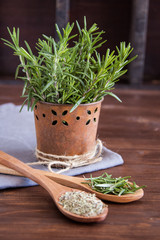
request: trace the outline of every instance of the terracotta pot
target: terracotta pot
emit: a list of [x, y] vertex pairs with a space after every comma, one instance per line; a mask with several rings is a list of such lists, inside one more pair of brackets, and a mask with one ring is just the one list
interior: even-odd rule
[[35, 107], [34, 112], [35, 118], [35, 122], [37, 141], [37, 149], [44, 153], [58, 155], [62, 155], [71, 156], [84, 154], [88, 152], [93, 151], [95, 147], [97, 130], [101, 105], [102, 100], [98, 102], [89, 104], [82, 104], [77, 107], [71, 114], [70, 111], [73, 105], [61, 104], [55, 104], [43, 102], [38, 102]]

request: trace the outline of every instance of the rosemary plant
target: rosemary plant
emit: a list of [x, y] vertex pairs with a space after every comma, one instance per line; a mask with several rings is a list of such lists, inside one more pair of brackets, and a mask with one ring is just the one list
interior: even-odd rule
[[[89, 103], [98, 101], [108, 94], [120, 101], [120, 100], [116, 95], [112, 93], [115, 83], [128, 71], [123, 68], [137, 57], [137, 55], [130, 59], [128, 58], [133, 49], [130, 44], [126, 45], [125, 41], [120, 43], [120, 47], [116, 47], [116, 51], [106, 50], [106, 54], [101, 57], [97, 50], [107, 41], [102, 41], [102, 35], [105, 31], [99, 31], [98, 25], [94, 23], [88, 30], [87, 27], [86, 18], [84, 18], [84, 27], [81, 29], [77, 21], [76, 22], [78, 32], [75, 36], [71, 34], [75, 23], [67, 25], [61, 32], [57, 24], [55, 26], [59, 39], [58, 43], [50, 36], [43, 35], [43, 39], [38, 39], [38, 43], [36, 45], [37, 55], [34, 55], [28, 43], [25, 40], [26, 49], [25, 49], [19, 45], [19, 28], [11, 30], [8, 27], [8, 31], [11, 38], [11, 42], [5, 39], [2, 39], [6, 45], [14, 50], [14, 55], [19, 56], [20, 62], [15, 73], [15, 77], [24, 80], [24, 86], [22, 96], [25, 100], [22, 106], [26, 103], [28, 103], [28, 111], [31, 106], [31, 111], [38, 101], [48, 102], [62, 104], [73, 104], [72, 112], [80, 103]], [[21, 67], [26, 76], [19, 76], [19, 71]], [[70, 46], [71, 41], [73, 46]]]
[[86, 181], [89, 181], [87, 182], [83, 182], [81, 183], [87, 184], [94, 190], [101, 193], [106, 194], [112, 194], [120, 196], [125, 194], [132, 193], [133, 193], [139, 189], [146, 187], [147, 186], [143, 186], [137, 187], [137, 186], [135, 182], [132, 183], [128, 182], [128, 178], [130, 178], [130, 176], [124, 177], [112, 178], [112, 175], [110, 175], [106, 173], [105, 173], [101, 175], [102, 176], [92, 178], [94, 177], [91, 176], [90, 178], [85, 178]]

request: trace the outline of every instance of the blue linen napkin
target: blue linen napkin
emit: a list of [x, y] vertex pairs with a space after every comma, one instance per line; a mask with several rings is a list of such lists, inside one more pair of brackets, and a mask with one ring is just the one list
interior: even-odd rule
[[[34, 153], [36, 145], [36, 138], [33, 112], [27, 111], [27, 107], [25, 106], [20, 114], [19, 111], [21, 106], [17, 106], [11, 103], [0, 105], [0, 150], [1, 150], [13, 156], [26, 163], [31, 162], [35, 162], [36, 158]], [[77, 175], [91, 172], [108, 168], [123, 164], [123, 160], [120, 155], [110, 150], [103, 146], [103, 150], [102, 154], [103, 160], [99, 162], [86, 166], [71, 169], [63, 173], [65, 175], [69, 175], [73, 176]], [[17, 187], [25, 187], [37, 185], [36, 183], [24, 177], [10, 176], [11, 175], [0, 174], [0, 189], [12, 188]], [[37, 169], [47, 170], [46, 166], [36, 166]]]

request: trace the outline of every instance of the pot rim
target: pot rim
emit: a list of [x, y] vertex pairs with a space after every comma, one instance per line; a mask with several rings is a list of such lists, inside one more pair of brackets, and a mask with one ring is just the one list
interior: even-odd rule
[[[52, 105], [57, 106], [74, 106], [74, 104], [61, 104], [46, 102], [42, 101], [38, 101], [37, 103], [49, 105], [50, 105], [54, 106]], [[88, 103], [81, 104], [78, 106], [86, 106], [95, 105], [102, 102], [104, 100], [104, 96], [102, 99], [96, 102]]]

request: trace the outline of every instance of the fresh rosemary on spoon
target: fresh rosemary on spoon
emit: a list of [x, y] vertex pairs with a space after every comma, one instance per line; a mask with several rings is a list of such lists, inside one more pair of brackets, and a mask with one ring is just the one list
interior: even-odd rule
[[85, 178], [86, 181], [89, 181], [87, 182], [83, 182], [84, 184], [88, 184], [92, 189], [98, 192], [105, 194], [111, 194], [120, 196], [126, 194], [133, 193], [139, 189], [146, 187], [145, 185], [143, 186], [137, 186], [135, 182], [131, 183], [127, 179], [132, 177], [130, 176], [114, 178], [110, 175], [106, 173], [105, 173], [101, 175], [102, 176], [92, 178], [92, 174], [90, 178]]

